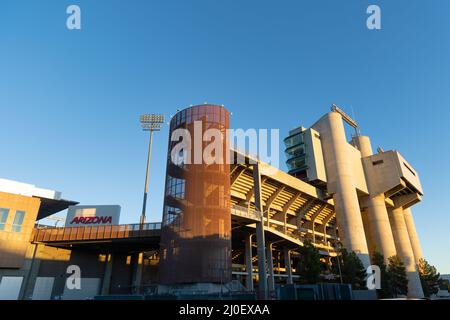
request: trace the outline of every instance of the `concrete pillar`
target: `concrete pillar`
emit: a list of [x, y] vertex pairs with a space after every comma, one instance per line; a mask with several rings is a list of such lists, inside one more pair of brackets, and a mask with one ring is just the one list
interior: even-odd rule
[[252, 234], [250, 234], [246, 237], [245, 242], [245, 254], [246, 274], [247, 272], [246, 279], [246, 287], [248, 291], [252, 291], [254, 290], [253, 281], [253, 275], [252, 271], [253, 267], [252, 258]]
[[386, 262], [388, 258], [397, 254], [393, 235], [385, 202], [384, 194], [369, 198], [369, 208], [368, 206], [370, 224], [371, 228], [371, 233], [373, 237], [374, 243], [373, 247], [381, 253], [382, 253]]
[[373, 152], [370, 140], [371, 139], [367, 136], [355, 136], [357, 137], [353, 137], [353, 141], [356, 145], [361, 153], [361, 157], [365, 157], [373, 155]]
[[[266, 264], [265, 248], [265, 244], [264, 223], [263, 216], [261, 213], [261, 221], [256, 223], [257, 252], [258, 262], [258, 277], [259, 299], [266, 300], [268, 297], [267, 283]], [[261, 179], [261, 175], [259, 163], [253, 165], [254, 194], [256, 211], [257, 210], [262, 213], [263, 211], [262, 200]]]
[[370, 265], [369, 255], [356, 189], [353, 173], [354, 168], [349, 150], [350, 146], [346, 139], [342, 116], [336, 112], [330, 112], [319, 120], [313, 127], [319, 132], [321, 137], [323, 154], [326, 168], [328, 181], [327, 184], [329, 193], [333, 195], [335, 207], [337, 222], [342, 243], [347, 250], [355, 252], [359, 257], [366, 268]]
[[419, 298], [423, 298], [424, 296], [415, 260], [404, 217], [403, 210], [401, 207], [389, 210], [389, 216], [394, 236], [397, 254], [405, 265], [408, 281], [408, 297]]
[[419, 264], [419, 260], [423, 258], [423, 255], [421, 247], [413, 218], [410, 208], [408, 208], [403, 210], [404, 217], [406, 225], [414, 255], [416, 264], [418, 265]]
[[142, 280], [143, 266], [143, 252], [141, 252], [133, 254], [133, 270], [132, 283], [132, 287], [133, 293], [140, 293], [141, 291]]
[[316, 237], [315, 226], [315, 222], [313, 219], [312, 224], [312, 243], [315, 244], [316, 244]]
[[273, 292], [275, 289], [274, 271], [273, 264], [273, 254], [272, 256], [273, 245], [272, 243], [268, 243], [268, 244], [266, 247], [266, 251], [268, 270], [268, 288], [269, 292]]
[[110, 292], [111, 279], [112, 275], [113, 263], [113, 256], [112, 254], [108, 254], [106, 255], [105, 268], [102, 282], [101, 295], [108, 295]]
[[24, 264], [23, 268], [26, 272], [24, 279], [19, 295], [19, 300], [27, 300], [32, 297], [35, 285], [39, 272], [41, 260], [38, 256], [38, 253], [40, 246], [45, 246], [41, 244], [32, 244], [29, 249], [33, 252], [29, 258], [27, 253], [27, 258]]
[[[369, 195], [367, 203], [368, 207], [368, 212], [362, 221], [369, 225], [365, 229], [370, 229], [370, 233], [366, 237], [366, 239], [372, 255], [375, 250], [383, 254], [386, 263], [389, 257], [396, 255], [396, 250], [394, 240], [386, 206], [384, 194], [376, 194], [375, 192], [377, 184], [377, 177], [370, 174], [368, 168], [365, 168], [365, 163], [363, 163], [366, 181], [369, 191]], [[360, 136], [353, 138], [360, 151], [362, 157], [367, 157], [373, 154], [369, 137], [365, 136]]]
[[369, 212], [367, 208], [365, 208], [362, 212], [362, 216], [366, 239], [370, 255], [371, 254], [372, 255], [376, 248], [375, 247], [375, 241], [372, 232], [373, 228], [371, 227], [370, 222]]
[[290, 251], [289, 249], [285, 247], [284, 250], [285, 267], [286, 271], [287, 279], [287, 284], [293, 284], [292, 272], [291, 261]]

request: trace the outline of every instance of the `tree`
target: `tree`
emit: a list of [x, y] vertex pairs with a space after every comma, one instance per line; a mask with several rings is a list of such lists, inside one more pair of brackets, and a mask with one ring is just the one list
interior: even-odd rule
[[321, 279], [321, 275], [323, 268], [322, 263], [320, 259], [320, 253], [313, 245], [310, 241], [305, 241], [304, 246], [301, 247], [299, 251], [301, 258], [298, 264], [297, 269], [299, 273], [300, 277], [300, 281], [303, 283], [313, 284], [319, 282]]
[[403, 263], [397, 255], [388, 258], [388, 275], [390, 282], [393, 296], [396, 297], [399, 295], [406, 295], [408, 291], [408, 281], [405, 267]]
[[433, 294], [437, 293], [439, 289], [440, 280], [440, 275], [437, 271], [435, 267], [431, 265], [424, 259], [420, 259], [418, 267], [419, 271], [420, 280], [421, 280], [422, 287], [425, 297], [429, 297]]
[[340, 254], [342, 281], [345, 283], [351, 284], [352, 288], [358, 290], [366, 288], [366, 279], [367, 275], [364, 266], [358, 256], [353, 252], [348, 253], [346, 249], [341, 249], [341, 256]]
[[392, 288], [390, 279], [386, 264], [385, 265], [384, 257], [380, 252], [376, 251], [375, 251], [372, 256], [372, 264], [378, 266], [380, 269], [380, 271], [381, 289], [377, 289], [377, 294], [380, 299], [386, 298], [390, 298], [393, 296], [392, 293]]
[[439, 285], [441, 290], [448, 291], [450, 291], [450, 281], [447, 279], [440, 279]]

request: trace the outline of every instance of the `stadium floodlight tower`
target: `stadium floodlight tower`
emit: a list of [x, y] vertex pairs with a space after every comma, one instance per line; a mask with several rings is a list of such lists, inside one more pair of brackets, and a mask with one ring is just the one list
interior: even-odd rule
[[153, 134], [154, 131], [159, 131], [164, 123], [164, 115], [160, 114], [145, 114], [140, 116], [140, 120], [143, 131], [149, 131], [150, 135], [148, 150], [146, 173], [144, 192], [143, 205], [140, 221], [141, 228], [145, 222], [146, 216], [146, 209], [148, 190], [148, 184], [150, 167], [151, 153]]

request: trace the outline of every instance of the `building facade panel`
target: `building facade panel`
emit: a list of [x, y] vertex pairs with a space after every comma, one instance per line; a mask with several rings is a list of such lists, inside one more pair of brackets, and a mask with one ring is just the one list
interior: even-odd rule
[[1, 213], [0, 220], [0, 268], [21, 268], [25, 259], [25, 255], [40, 205], [40, 199], [36, 198], [3, 192], [0, 192], [0, 209]]

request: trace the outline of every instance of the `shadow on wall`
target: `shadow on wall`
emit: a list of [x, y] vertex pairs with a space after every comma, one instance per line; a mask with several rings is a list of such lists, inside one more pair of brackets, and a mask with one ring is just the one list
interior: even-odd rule
[[165, 247], [161, 244], [161, 249], [159, 275], [160, 283], [169, 285], [174, 284], [211, 283], [227, 283], [231, 281], [231, 239], [222, 237], [218, 234], [215, 234], [203, 237], [202, 236], [185, 238], [180, 237], [180, 233], [171, 231], [169, 227], [165, 226], [168, 230], [165, 231], [168, 238], [173, 240], [169, 242], [169, 247]]

